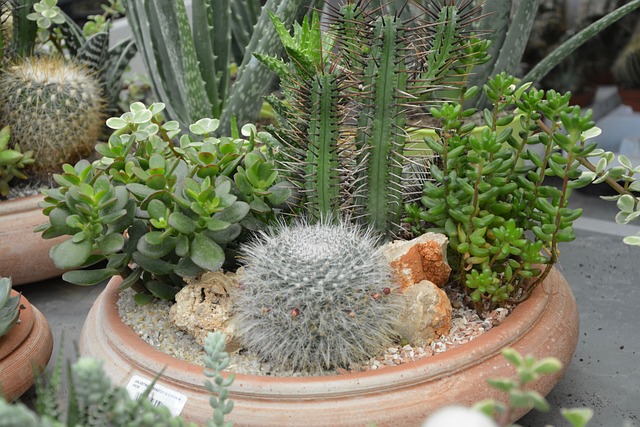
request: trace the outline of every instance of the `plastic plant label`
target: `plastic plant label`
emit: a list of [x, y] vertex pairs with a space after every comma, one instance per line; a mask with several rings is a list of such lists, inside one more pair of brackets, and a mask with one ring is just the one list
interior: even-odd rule
[[[174, 417], [180, 415], [187, 401], [187, 397], [181, 393], [156, 383], [147, 397], [150, 402], [156, 406], [166, 406]], [[132, 399], [138, 399], [152, 383], [152, 379], [148, 379], [135, 375], [134, 375], [126, 386], [126, 389]]]

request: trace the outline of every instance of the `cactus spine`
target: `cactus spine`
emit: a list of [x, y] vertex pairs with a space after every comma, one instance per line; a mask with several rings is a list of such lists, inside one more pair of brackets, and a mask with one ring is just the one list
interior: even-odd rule
[[91, 153], [103, 130], [103, 108], [105, 104], [100, 84], [91, 72], [83, 66], [55, 57], [29, 57], [19, 60], [8, 68], [0, 77], [0, 126], [10, 125], [11, 129], [12, 143], [18, 145], [24, 150], [32, 150], [36, 161], [29, 169], [44, 178], [48, 174], [59, 170], [64, 163], [74, 163]]
[[[392, 235], [400, 233], [406, 182], [426, 172], [425, 162], [408, 158], [410, 153], [405, 153], [406, 133], [404, 129], [409, 117], [417, 119], [425, 113], [424, 99], [435, 87], [444, 88], [457, 85], [446, 79], [465, 54], [464, 50], [470, 37], [463, 29], [470, 23], [470, 13], [452, 23], [450, 18], [456, 8], [452, 6], [440, 6], [441, 12], [434, 14], [437, 25], [428, 25], [419, 19], [405, 24], [397, 16], [381, 14], [380, 9], [369, 10], [366, 2], [350, 2], [343, 7], [329, 11], [333, 24], [327, 35], [321, 34], [317, 18], [296, 26], [292, 37], [279, 20], [273, 20], [289, 58], [289, 62], [259, 54], [255, 56], [280, 77], [286, 102], [270, 99], [279, 119], [279, 128], [274, 130], [281, 141], [281, 165], [303, 196], [304, 215], [313, 219], [337, 217], [344, 212], [359, 222], [371, 225], [378, 231]], [[440, 31], [447, 24], [448, 31]]]
[[303, 221], [271, 230], [242, 248], [245, 267], [241, 277], [241, 285], [233, 299], [239, 336], [246, 348], [277, 367], [313, 372], [361, 363], [384, 348], [393, 339], [393, 326], [402, 307], [389, 265], [380, 251], [374, 231], [340, 221], [331, 224], [321, 220], [312, 226]]

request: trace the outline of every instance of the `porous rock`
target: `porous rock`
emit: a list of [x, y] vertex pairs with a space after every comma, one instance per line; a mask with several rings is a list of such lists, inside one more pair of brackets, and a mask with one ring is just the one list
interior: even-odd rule
[[383, 252], [396, 274], [402, 291], [426, 279], [440, 287], [447, 282], [451, 269], [447, 262], [446, 251], [448, 239], [444, 234], [426, 233], [410, 241], [397, 240], [389, 243], [383, 248]]
[[204, 342], [209, 332], [222, 331], [227, 337], [226, 352], [233, 352], [241, 347], [234, 336], [234, 328], [231, 322], [231, 312], [232, 302], [229, 294], [232, 289], [238, 286], [237, 274], [219, 271], [205, 273], [196, 279], [186, 279], [187, 285], [176, 294], [176, 303], [170, 308], [170, 319], [173, 324], [192, 335], [198, 343], [204, 346]]
[[399, 319], [396, 331], [401, 337], [414, 345], [422, 346], [427, 345], [442, 335], [449, 333], [451, 326], [451, 315], [452, 307], [449, 299], [444, 291], [428, 280], [424, 280], [404, 290], [405, 309]]

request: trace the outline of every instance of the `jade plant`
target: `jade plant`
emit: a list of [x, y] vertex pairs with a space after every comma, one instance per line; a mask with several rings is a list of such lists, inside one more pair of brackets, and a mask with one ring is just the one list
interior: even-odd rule
[[[186, 422], [181, 416], [173, 416], [167, 408], [153, 401], [151, 393], [156, 382], [163, 374], [158, 375], [147, 389], [138, 396], [132, 396], [124, 387], [113, 385], [103, 369], [101, 361], [92, 358], [82, 357], [68, 367], [68, 379], [66, 399], [61, 400], [62, 370], [62, 361], [60, 357], [52, 374], [49, 378], [40, 377], [36, 384], [37, 397], [34, 411], [22, 403], [9, 404], [0, 395], [0, 427], [20, 427], [109, 426], [132, 426], [149, 427], [162, 426], [175, 427], [196, 425]], [[228, 399], [228, 388], [233, 381], [233, 376], [223, 377], [220, 370], [227, 368], [229, 355], [224, 351], [225, 337], [219, 332], [208, 334], [205, 343], [205, 375], [214, 378], [215, 386], [206, 385], [211, 392], [211, 404], [214, 416], [206, 422], [209, 427], [227, 427], [232, 424], [223, 419], [233, 409], [233, 402]], [[224, 402], [221, 408], [216, 406], [218, 402]]]
[[0, 337], [5, 336], [18, 321], [20, 309], [20, 295], [12, 296], [11, 297], [12, 283], [10, 278], [0, 277]]
[[133, 103], [129, 112], [107, 120], [107, 124], [114, 132], [107, 143], [100, 144], [95, 148], [102, 157], [95, 162], [81, 161], [74, 166], [63, 165], [63, 173], [54, 175], [58, 188], [43, 191], [46, 196], [42, 206], [50, 221], [39, 228], [45, 239], [65, 235], [73, 236], [52, 248], [50, 254], [57, 267], [66, 269], [90, 266], [101, 260], [107, 260], [106, 267], [66, 272], [62, 277], [71, 283], [94, 284], [116, 274], [125, 278], [120, 289], [132, 287], [138, 292], [136, 299], [139, 303], [150, 301], [153, 296], [169, 299], [182, 287], [182, 277], [194, 276], [205, 270], [215, 271], [227, 263], [233, 263], [233, 254], [238, 241], [250, 230], [264, 228], [274, 217], [274, 207], [282, 204], [290, 195], [290, 190], [278, 182], [278, 176], [267, 150], [261, 151], [256, 146], [262, 135], [250, 124], [242, 128], [242, 137], [236, 128], [231, 136], [213, 137], [220, 121], [211, 119], [201, 119], [189, 127], [189, 133], [183, 132], [176, 121], [162, 122], [163, 103], [155, 103], [148, 107], [140, 103]]

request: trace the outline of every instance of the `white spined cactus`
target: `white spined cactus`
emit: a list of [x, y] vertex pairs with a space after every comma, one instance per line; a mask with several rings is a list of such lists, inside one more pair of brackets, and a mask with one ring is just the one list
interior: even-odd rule
[[393, 327], [402, 308], [391, 268], [380, 251], [380, 239], [370, 230], [345, 222], [331, 223], [324, 221], [311, 225], [302, 220], [291, 225], [275, 227], [242, 248], [245, 269], [241, 276], [241, 284], [234, 298], [237, 333], [247, 349], [278, 368], [312, 372], [341, 367], [346, 368], [366, 361], [389, 345], [394, 336]]
[[42, 56], [21, 58], [7, 68], [0, 76], [0, 126], [11, 126], [12, 144], [17, 144], [24, 150], [32, 150], [36, 161], [30, 168], [37, 174], [45, 177], [50, 173], [58, 172], [64, 163], [74, 163], [91, 154], [103, 131], [105, 102], [99, 80], [96, 74], [83, 65], [57, 57]]

